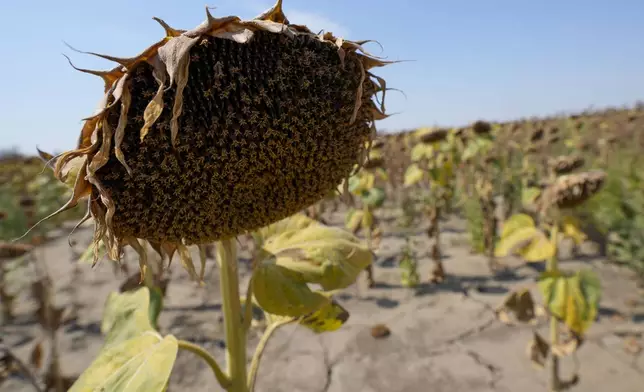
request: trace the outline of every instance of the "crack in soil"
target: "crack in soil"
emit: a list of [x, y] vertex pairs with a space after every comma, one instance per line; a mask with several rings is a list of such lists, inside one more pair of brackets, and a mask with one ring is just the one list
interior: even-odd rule
[[496, 320], [497, 319], [493, 318], [482, 324], [475, 327], [469, 329], [463, 332], [455, 337], [445, 341], [441, 345], [452, 345], [459, 342], [459, 341], [481, 333], [483, 332], [495, 324]]
[[333, 368], [339, 361], [339, 359], [343, 358], [341, 354], [336, 361], [331, 362], [329, 357], [329, 353], [322, 339], [317, 339], [323, 351], [323, 361], [326, 368], [326, 378], [325, 383], [321, 391], [324, 392], [328, 392], [331, 385], [333, 374]]
[[472, 350], [465, 350], [466, 355], [470, 357], [479, 365], [487, 369], [490, 373], [492, 377], [488, 384], [490, 388], [496, 390], [498, 381], [502, 378], [502, 370], [498, 367], [487, 361], [478, 353]]

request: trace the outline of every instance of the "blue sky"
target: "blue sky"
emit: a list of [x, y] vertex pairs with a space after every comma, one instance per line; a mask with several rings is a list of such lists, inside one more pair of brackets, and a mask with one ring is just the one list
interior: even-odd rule
[[[393, 60], [415, 60], [388, 66], [377, 71], [393, 87], [403, 90], [407, 97], [392, 91], [388, 97], [388, 111], [399, 113], [378, 124], [379, 129], [393, 130], [432, 125], [460, 125], [480, 119], [500, 120], [611, 105], [631, 104], [644, 97], [644, 23], [644, 0], [486, 0], [415, 0], [327, 0], [321, 1], [285, 0], [284, 8], [292, 23], [308, 24], [313, 30], [325, 29], [350, 39], [376, 39], [384, 46], [384, 53], [374, 44], [369, 49]], [[73, 52], [64, 45], [63, 40], [80, 49], [125, 57], [135, 54], [162, 36], [162, 30], [151, 18], [156, 15], [177, 28], [193, 28], [204, 19], [205, 0], [113, 0], [105, 1], [73, 0], [4, 2], [0, 7], [1, 58], [0, 71], [3, 81], [0, 91], [0, 149], [16, 147], [27, 153], [35, 152], [36, 145], [49, 151], [61, 151], [74, 147], [83, 117], [92, 113], [102, 93], [102, 80], [74, 71], [60, 53], [69, 54], [78, 67], [101, 69], [110, 68], [111, 64], [101, 59]], [[235, 15], [249, 19], [272, 5], [272, 0], [211, 0], [215, 16]]]

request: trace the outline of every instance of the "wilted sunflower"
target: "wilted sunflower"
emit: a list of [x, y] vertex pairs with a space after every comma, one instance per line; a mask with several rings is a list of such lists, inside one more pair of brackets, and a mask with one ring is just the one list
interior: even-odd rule
[[375, 134], [374, 121], [385, 118], [384, 103], [376, 106], [373, 96], [386, 90], [382, 79], [370, 73], [371, 69], [388, 63], [366, 53], [361, 46], [368, 41], [351, 42], [327, 33], [315, 34], [305, 26], [290, 23], [284, 14], [280, 0], [275, 6], [253, 20], [243, 20], [235, 16], [216, 18], [207, 11], [207, 20], [190, 31], [173, 29], [160, 19], [154, 18], [165, 28], [166, 36], [134, 58], [124, 59], [98, 55], [119, 63], [118, 67], [106, 72], [79, 70], [100, 76], [105, 82], [105, 93], [98, 111], [84, 122], [77, 148], [61, 155], [55, 165], [55, 174], [63, 181], [65, 168], [75, 158], [82, 158], [75, 179], [73, 196], [61, 211], [75, 206], [81, 198], [88, 197], [88, 211], [85, 219], [93, 218], [95, 222], [94, 244], [102, 240], [112, 260], [118, 260], [123, 246], [127, 244], [141, 251], [140, 238], [172, 255], [176, 249], [184, 258], [186, 245], [207, 243], [236, 236], [262, 227], [291, 215], [323, 198], [349, 175], [356, 163], [362, 163], [367, 153], [365, 145]]
[[542, 140], [545, 134], [545, 132], [543, 128], [538, 128], [531, 133], [529, 138], [531, 142], [537, 142]]
[[551, 206], [555, 206], [559, 208], [572, 208], [580, 205], [594, 195], [599, 192], [605, 181], [606, 177], [606, 172], [599, 170], [585, 172], [576, 174], [570, 174], [559, 177], [550, 185], [546, 188], [540, 198], [540, 207], [543, 211]]
[[422, 128], [417, 131], [417, 135], [418, 139], [421, 143], [428, 144], [432, 144], [446, 139], [448, 134], [448, 130], [442, 128], [436, 129], [432, 129]]
[[491, 133], [492, 129], [492, 125], [488, 122], [480, 120], [474, 123], [472, 127], [473, 132], [478, 135], [486, 135]]
[[570, 173], [577, 169], [581, 168], [584, 165], [585, 161], [583, 157], [575, 155], [570, 155], [566, 156], [560, 156], [548, 159], [548, 164], [553, 172], [558, 175], [561, 175]]

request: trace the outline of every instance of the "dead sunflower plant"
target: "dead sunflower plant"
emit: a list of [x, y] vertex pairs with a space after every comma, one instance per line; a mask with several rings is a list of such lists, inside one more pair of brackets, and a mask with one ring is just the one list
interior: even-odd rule
[[[372, 262], [372, 253], [349, 232], [323, 225], [296, 213], [323, 198], [365, 161], [375, 130], [375, 121], [384, 118], [385, 81], [370, 72], [389, 63], [366, 53], [362, 46], [368, 41], [348, 41], [329, 33], [314, 34], [305, 26], [292, 24], [283, 13], [281, 0], [252, 21], [233, 16], [216, 18], [207, 11], [207, 20], [192, 30], [178, 30], [157, 19], [167, 35], [131, 59], [96, 54], [119, 64], [109, 71], [78, 70], [99, 76], [105, 81], [104, 95], [97, 112], [85, 121], [76, 148], [51, 160], [57, 178], [73, 187], [73, 195], [58, 212], [66, 211], [83, 201], [88, 205], [85, 220], [92, 218], [95, 224], [94, 244], [103, 243], [109, 259], [119, 261], [123, 248], [129, 245], [139, 253], [142, 281], [149, 267], [145, 241], [167, 259], [177, 253], [185, 270], [197, 281], [203, 281], [203, 266], [198, 274], [187, 247], [194, 244], [201, 249], [214, 242], [220, 274], [228, 369], [222, 370], [212, 356], [202, 348], [170, 335], [161, 336], [148, 318], [149, 289], [114, 294], [108, 299], [102, 327], [107, 342], [96, 360], [85, 371], [70, 390], [165, 391], [178, 348], [198, 354], [209, 364], [224, 390], [239, 392], [252, 390], [263, 345], [259, 346], [248, 370], [246, 358], [246, 335], [250, 325], [252, 303], [262, 308], [268, 319], [267, 337], [279, 326], [296, 321], [318, 332], [335, 329], [346, 320], [346, 313], [331, 298], [332, 293], [353, 283], [360, 272]], [[254, 232], [261, 246], [243, 302], [240, 298], [235, 237]], [[317, 284], [322, 290], [311, 290], [309, 283]]]

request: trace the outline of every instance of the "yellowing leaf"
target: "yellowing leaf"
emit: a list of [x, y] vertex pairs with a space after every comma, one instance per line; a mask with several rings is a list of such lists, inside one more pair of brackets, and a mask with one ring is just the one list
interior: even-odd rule
[[510, 234], [502, 235], [495, 249], [495, 257], [504, 257], [516, 253], [521, 249], [529, 245], [539, 234], [544, 235], [535, 227], [521, 227], [511, 232]]
[[103, 319], [101, 325], [101, 332], [106, 335], [104, 346], [106, 348], [123, 342], [132, 338], [140, 335], [144, 332], [154, 331], [150, 319], [150, 295], [148, 287], [142, 287], [134, 291], [130, 291], [123, 293], [112, 292], [108, 296], [103, 314]]
[[446, 187], [450, 182], [453, 175], [453, 165], [451, 160], [447, 160], [439, 169], [437, 174], [437, 179], [436, 183], [441, 187]]
[[349, 192], [355, 195], [360, 195], [364, 192], [369, 190], [374, 187], [375, 181], [375, 174], [365, 170], [361, 170], [360, 172], [353, 176], [349, 178]]
[[524, 206], [528, 206], [534, 203], [537, 198], [541, 193], [541, 189], [536, 187], [530, 187], [522, 189], [521, 194], [521, 202]]
[[423, 179], [424, 173], [422, 169], [416, 164], [411, 164], [406, 170], [404, 177], [404, 186], [407, 187], [414, 185], [418, 183]]
[[381, 207], [384, 203], [386, 195], [384, 189], [377, 187], [372, 188], [363, 192], [360, 196], [364, 204], [368, 206], [373, 208], [377, 208]]
[[288, 225], [286, 221], [271, 230], [266, 230], [261, 242], [262, 246], [260, 261], [252, 279], [254, 297], [264, 311], [280, 316], [300, 317], [315, 311], [330, 301], [323, 292], [314, 292], [309, 288], [308, 283], [318, 283], [326, 290], [334, 290], [344, 288], [352, 284], [360, 272], [372, 262], [372, 252], [350, 232], [334, 227], [328, 227], [317, 222], [306, 224], [306, 220], [299, 218], [299, 224]]
[[311, 225], [317, 225], [319, 222], [303, 214], [299, 213], [260, 229], [256, 231], [252, 234], [258, 246], [262, 246], [263, 242], [270, 237], [283, 232], [296, 231], [303, 229]]
[[434, 149], [432, 145], [422, 143], [418, 143], [412, 148], [411, 155], [411, 159], [414, 163], [420, 161], [424, 159], [431, 159], [434, 153]]
[[524, 247], [517, 250], [517, 253], [521, 255], [523, 259], [529, 262], [540, 262], [549, 259], [554, 256], [557, 250], [555, 245], [540, 231], [537, 232], [531, 241]]
[[388, 181], [389, 179], [389, 177], [385, 169], [381, 168], [377, 168], [374, 172], [375, 176], [382, 181]]
[[269, 238], [264, 244], [263, 249], [275, 257], [275, 263], [289, 270], [303, 281], [320, 284], [326, 290], [333, 290], [347, 287], [353, 283], [361, 271], [372, 262], [372, 252], [350, 232], [336, 227], [329, 227], [319, 224], [308, 226], [302, 230], [286, 232]]
[[292, 273], [288, 269], [276, 264], [274, 258], [262, 261], [255, 271], [252, 281], [253, 289], [253, 294], [259, 306], [265, 311], [272, 314], [280, 316], [299, 317], [315, 311], [328, 302], [330, 300], [321, 293], [312, 291], [306, 283], [300, 280]]
[[345, 226], [350, 232], [356, 233], [360, 229], [362, 221], [363, 214], [363, 210], [359, 210], [351, 209], [345, 217]]
[[171, 335], [164, 338], [154, 332], [147, 332], [138, 336], [103, 349], [92, 363], [81, 375], [68, 392], [78, 392], [111, 391], [129, 392], [142, 391], [157, 392], [165, 391], [178, 350], [178, 341]]
[[519, 229], [531, 227], [534, 228], [535, 226], [534, 220], [527, 214], [515, 214], [503, 223], [501, 238], [505, 238], [511, 235], [515, 231]]
[[313, 313], [302, 318], [299, 323], [303, 325], [317, 333], [320, 333], [334, 331], [338, 329], [349, 319], [349, 312], [335, 301], [332, 300]]
[[561, 224], [561, 229], [564, 236], [571, 238], [577, 245], [581, 245], [587, 238], [580, 228], [581, 222], [577, 218], [570, 216], [563, 216]]
[[362, 223], [362, 229], [367, 230], [371, 228], [373, 224], [374, 218], [372, 213], [370, 209], [366, 208], [363, 212]]
[[580, 271], [571, 276], [552, 273], [543, 273], [539, 280], [538, 285], [544, 298], [544, 302], [551, 313], [566, 324], [569, 329], [580, 336], [584, 334], [596, 318], [600, 299], [601, 287], [598, 279], [595, 274], [589, 271]]

